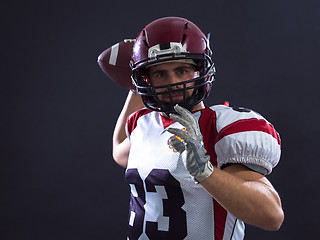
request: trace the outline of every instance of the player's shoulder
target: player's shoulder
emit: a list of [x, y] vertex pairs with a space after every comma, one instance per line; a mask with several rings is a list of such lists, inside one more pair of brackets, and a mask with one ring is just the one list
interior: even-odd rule
[[249, 108], [238, 106], [230, 106], [229, 102], [223, 102], [222, 104], [214, 105], [209, 107], [210, 109], [211, 110], [215, 112], [217, 116], [218, 117], [222, 115], [228, 115], [234, 117], [238, 117], [255, 116], [253, 117], [263, 118], [262, 115], [255, 111]]
[[213, 106], [210, 109], [215, 112], [216, 118], [216, 126], [217, 134], [215, 148], [217, 156], [218, 167], [231, 163], [240, 163], [245, 165], [255, 171], [265, 174], [271, 173], [272, 169], [279, 162], [281, 150], [281, 143], [279, 135], [273, 126], [260, 114], [250, 109], [242, 107], [231, 107], [225, 104]]
[[141, 108], [143, 109], [140, 109], [134, 112], [129, 115], [128, 120], [133, 119], [131, 120], [135, 119], [139, 119], [140, 117], [150, 113], [151, 112], [152, 112], [151, 110], [146, 108]]
[[137, 125], [137, 123], [140, 118], [149, 114], [153, 112], [151, 110], [146, 108], [142, 108], [142, 109], [136, 111], [129, 115], [127, 119], [127, 128], [130, 134], [133, 131]]
[[244, 107], [234, 106], [230, 106], [228, 102], [224, 102], [223, 104], [215, 105], [211, 106], [210, 109], [211, 110], [215, 112], [217, 126], [217, 130], [218, 130], [226, 126], [234, 123], [238, 121], [242, 121], [250, 119], [254, 119], [267, 121], [261, 114], [251, 109]]

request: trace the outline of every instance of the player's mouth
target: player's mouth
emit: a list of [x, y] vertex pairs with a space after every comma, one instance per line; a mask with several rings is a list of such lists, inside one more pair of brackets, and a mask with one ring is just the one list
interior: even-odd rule
[[182, 101], [183, 99], [183, 94], [173, 94], [171, 95], [172, 101], [177, 102], [178, 101]]

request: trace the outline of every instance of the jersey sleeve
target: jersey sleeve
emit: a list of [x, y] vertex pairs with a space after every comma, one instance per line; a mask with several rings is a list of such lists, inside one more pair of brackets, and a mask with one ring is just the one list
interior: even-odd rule
[[271, 124], [263, 117], [259, 114], [251, 110], [242, 108], [234, 108], [221, 106], [215, 109], [217, 120], [216, 121], [216, 127], [218, 133], [215, 146], [215, 150], [217, 157], [217, 164], [220, 169], [225, 164], [240, 163], [264, 175], [270, 174], [272, 170], [278, 163], [280, 159], [281, 149], [281, 143], [279, 135]]
[[135, 116], [134, 112], [133, 114], [130, 114], [127, 119], [125, 127], [126, 134], [129, 139], [130, 139], [130, 137], [135, 125], [136, 125], [135, 120], [136, 120], [134, 116]]
[[130, 139], [131, 133], [133, 132], [137, 125], [138, 120], [140, 117], [145, 115], [151, 112], [151, 110], [144, 108], [143, 108], [129, 115], [126, 122], [125, 129], [127, 137]]

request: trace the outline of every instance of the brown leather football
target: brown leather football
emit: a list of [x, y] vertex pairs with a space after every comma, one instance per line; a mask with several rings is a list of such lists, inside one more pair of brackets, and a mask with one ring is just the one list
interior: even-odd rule
[[112, 80], [118, 84], [126, 88], [131, 89], [135, 89], [131, 79], [131, 69], [129, 65], [131, 58], [133, 45], [135, 40], [133, 39], [127, 39], [123, 41], [115, 44], [102, 52], [98, 57], [97, 61], [100, 67], [107, 76]]

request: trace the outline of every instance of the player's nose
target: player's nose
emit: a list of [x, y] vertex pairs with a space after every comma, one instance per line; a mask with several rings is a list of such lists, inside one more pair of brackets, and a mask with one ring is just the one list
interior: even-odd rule
[[167, 78], [168, 84], [175, 84], [181, 82], [181, 79], [177, 77], [175, 73], [169, 73]]

